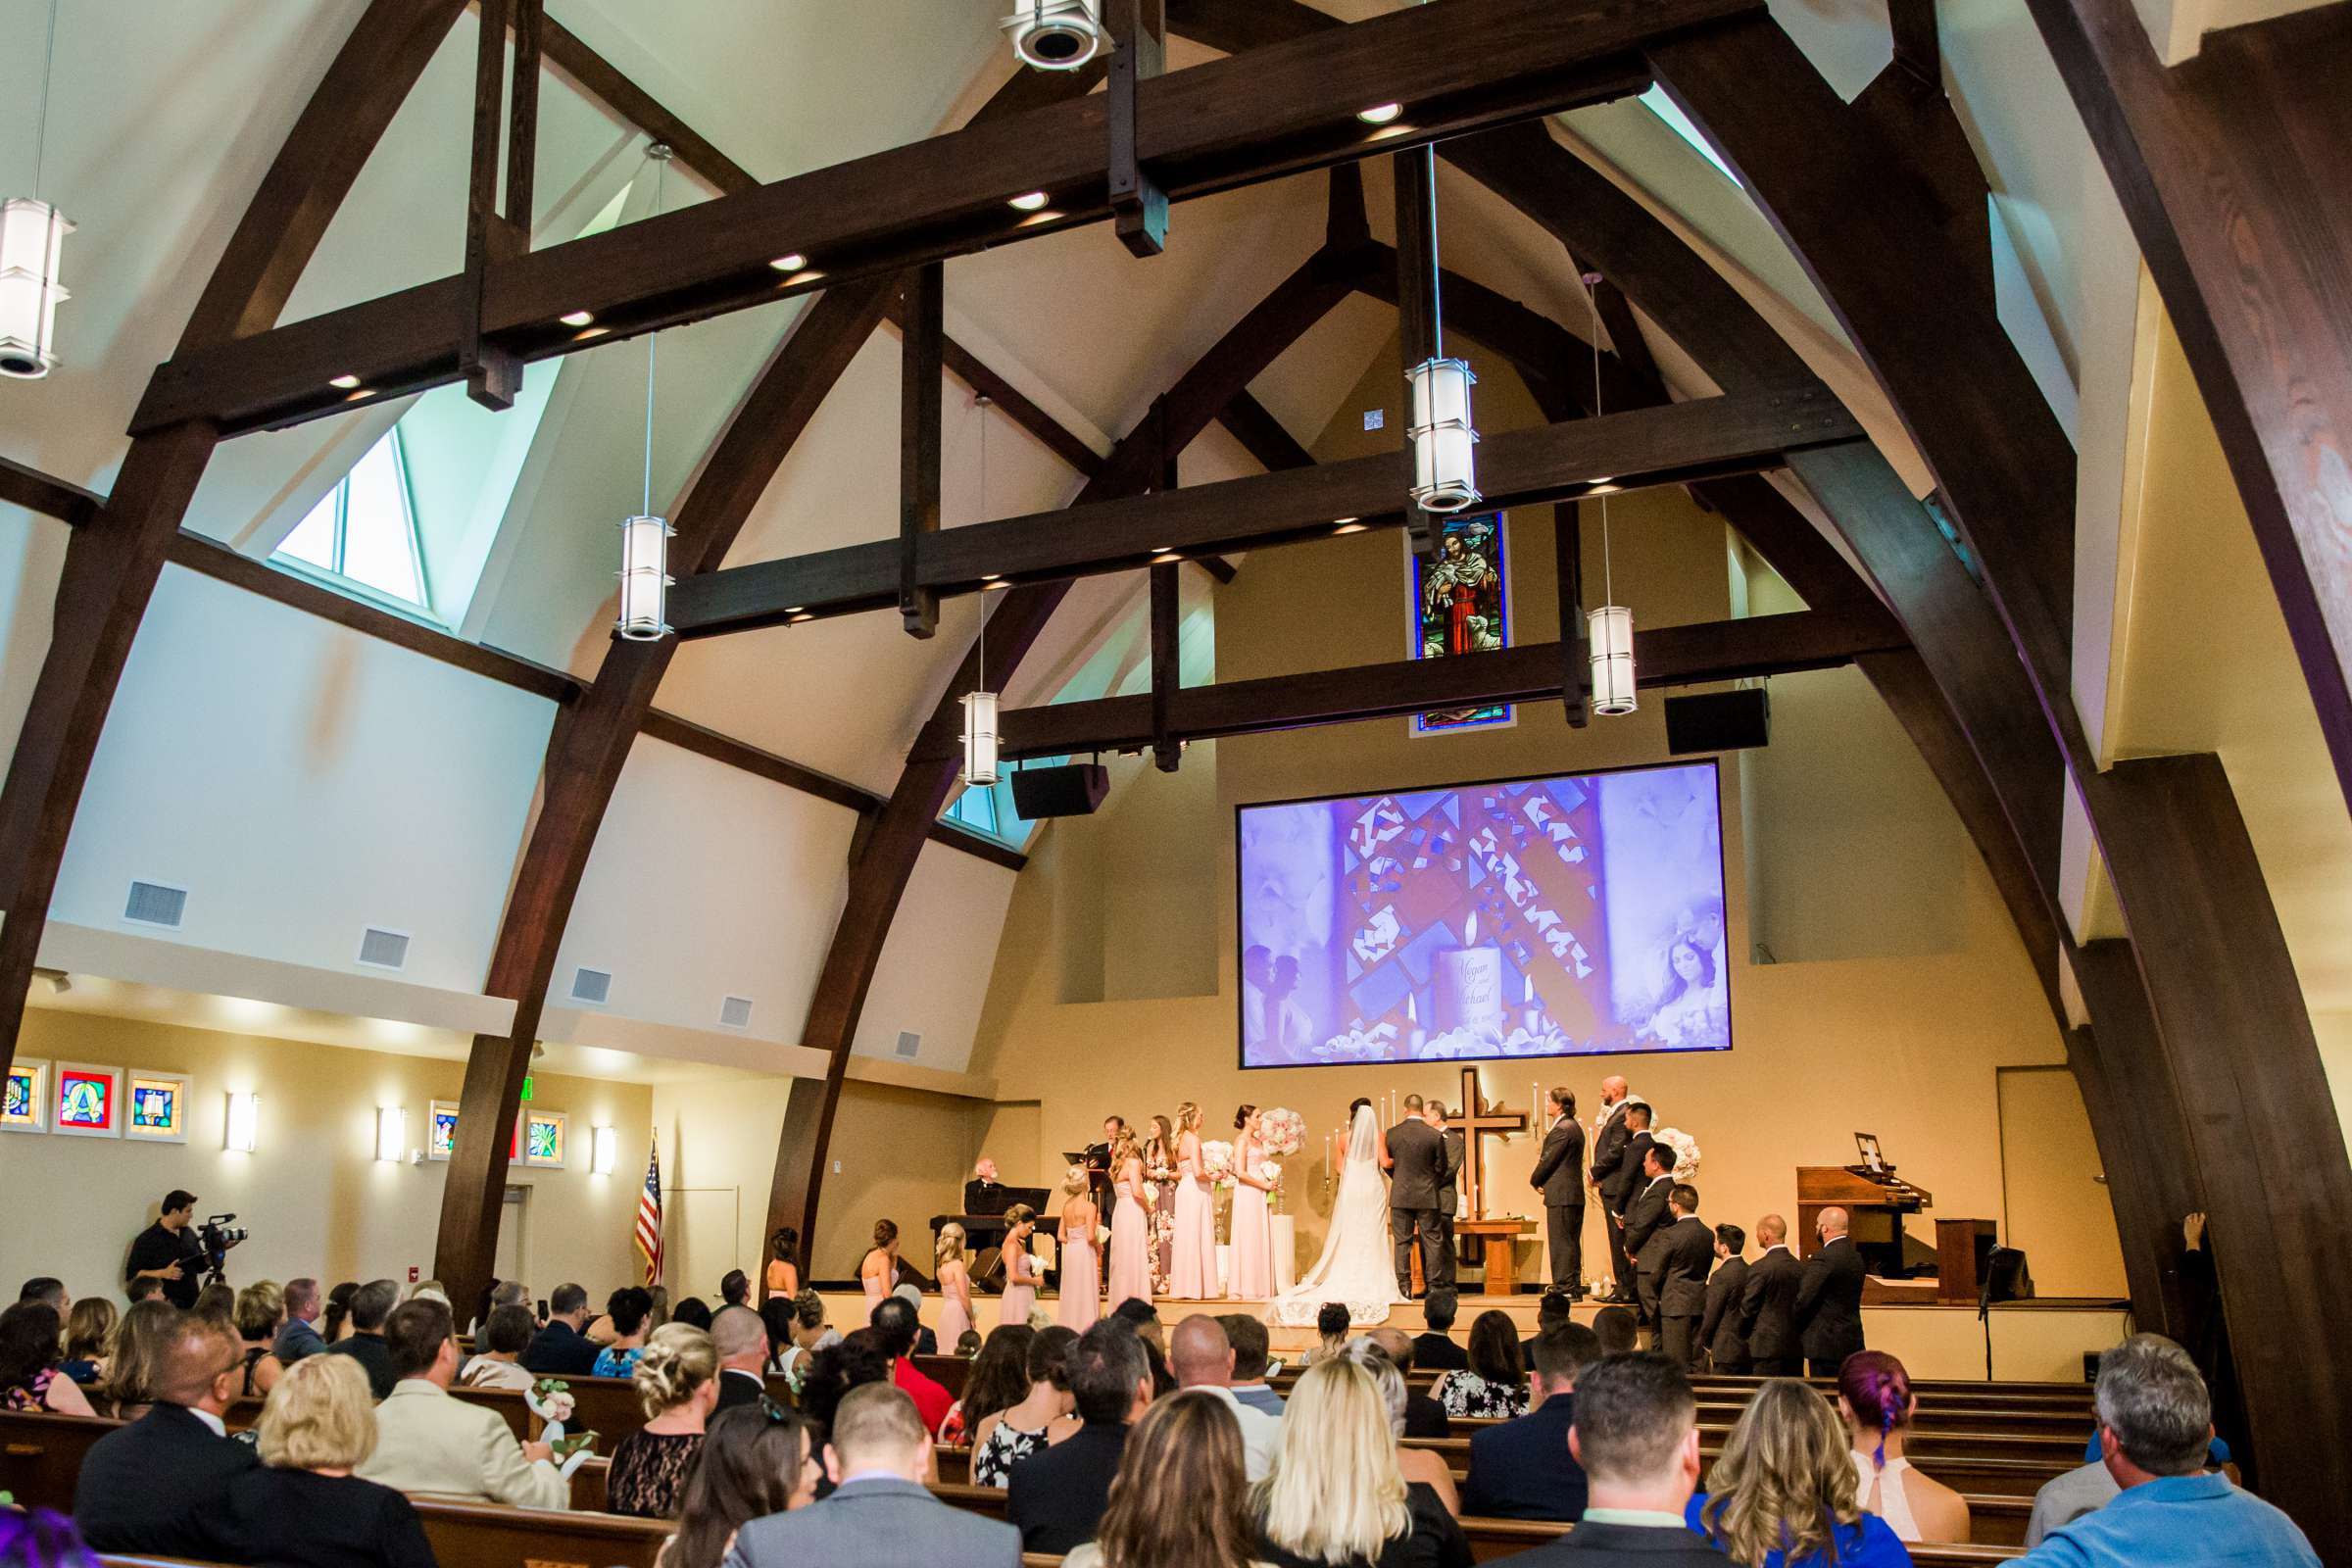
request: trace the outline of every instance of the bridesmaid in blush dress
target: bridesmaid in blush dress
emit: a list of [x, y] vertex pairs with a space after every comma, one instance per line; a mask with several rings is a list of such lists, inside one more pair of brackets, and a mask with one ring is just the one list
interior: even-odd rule
[[951, 1222], [941, 1228], [936, 1245], [936, 1276], [943, 1302], [936, 1334], [942, 1351], [954, 1355], [964, 1332], [975, 1328], [968, 1265], [965, 1256], [966, 1236], [962, 1226]]
[[898, 1271], [899, 1230], [894, 1221], [886, 1218], [876, 1221], [872, 1231], [873, 1247], [861, 1261], [859, 1276], [864, 1298], [869, 1303], [878, 1302], [895, 1289]]
[[1037, 1262], [1028, 1246], [1035, 1228], [1036, 1212], [1027, 1204], [1014, 1204], [1005, 1214], [1008, 1230], [1003, 1249], [1007, 1283], [1000, 1299], [1000, 1327], [1025, 1324], [1036, 1303]]
[[1244, 1103], [1237, 1111], [1233, 1173], [1235, 1184], [1230, 1215], [1229, 1295], [1236, 1299], [1262, 1300], [1273, 1297], [1272, 1241], [1269, 1201], [1271, 1185], [1256, 1174], [1256, 1167], [1263, 1162], [1258, 1140], [1258, 1118], [1255, 1106]]
[[1169, 1291], [1177, 1298], [1203, 1299], [1218, 1294], [1213, 1198], [1204, 1171], [1200, 1134], [1200, 1112], [1197, 1103], [1186, 1102], [1178, 1106], [1178, 1170], [1173, 1246]]
[[1063, 1187], [1067, 1199], [1060, 1214], [1060, 1260], [1057, 1322], [1083, 1335], [1101, 1316], [1099, 1252], [1096, 1233], [1101, 1222], [1099, 1208], [1089, 1196], [1090, 1188], [1085, 1172], [1079, 1168]]
[[1110, 1242], [1107, 1298], [1113, 1309], [1129, 1298], [1152, 1299], [1152, 1276], [1149, 1251], [1149, 1221], [1142, 1200], [1144, 1169], [1140, 1152], [1132, 1138], [1123, 1136], [1113, 1154], [1115, 1203]]

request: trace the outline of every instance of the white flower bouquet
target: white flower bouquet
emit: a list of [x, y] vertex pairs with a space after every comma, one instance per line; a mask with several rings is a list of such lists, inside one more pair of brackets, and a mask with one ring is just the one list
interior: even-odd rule
[[1095, 1238], [1098, 1248], [1107, 1246], [1111, 1237], [1111, 1229], [1106, 1225], [1097, 1225], [1095, 1233]]
[[1303, 1115], [1293, 1109], [1277, 1106], [1261, 1111], [1259, 1118], [1259, 1140], [1265, 1151], [1275, 1155], [1286, 1156], [1296, 1154], [1305, 1146], [1306, 1126]]
[[1270, 1212], [1281, 1212], [1281, 1186], [1282, 1166], [1275, 1161], [1267, 1160], [1259, 1163], [1255, 1169], [1256, 1176], [1267, 1184], [1267, 1194]]
[[1200, 1153], [1203, 1173], [1209, 1180], [1212, 1189], [1229, 1189], [1234, 1185], [1232, 1180], [1234, 1146], [1228, 1140], [1209, 1140], [1200, 1145]]

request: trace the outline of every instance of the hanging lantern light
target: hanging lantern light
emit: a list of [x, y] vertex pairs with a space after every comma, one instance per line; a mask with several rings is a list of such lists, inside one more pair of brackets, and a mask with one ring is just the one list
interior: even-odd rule
[[999, 777], [999, 694], [983, 689], [975, 689], [963, 695], [961, 701], [964, 711], [964, 751], [963, 779], [968, 786], [983, 787], [993, 785]]
[[1100, 51], [1103, 38], [1099, 0], [1027, 0], [1000, 24], [1008, 33], [1017, 58], [1032, 68], [1048, 71], [1071, 71], [1083, 67]]
[[675, 580], [666, 573], [666, 540], [675, 534], [664, 518], [657, 515], [637, 515], [622, 522], [623, 545], [617, 632], [626, 641], [657, 641], [672, 631], [665, 619], [665, 590]]
[[1633, 713], [1637, 708], [1636, 670], [1633, 642], [1633, 620], [1631, 609], [1615, 605], [1597, 608], [1587, 614], [1593, 710], [1602, 715], [1616, 716]]
[[1446, 514], [1462, 511], [1482, 499], [1475, 483], [1474, 448], [1479, 439], [1472, 422], [1470, 389], [1477, 380], [1466, 361], [1440, 357], [1421, 362], [1409, 372], [1413, 413], [1408, 434], [1413, 446], [1414, 481], [1409, 493], [1424, 512]]
[[57, 362], [54, 350], [56, 309], [70, 296], [60, 282], [63, 239], [75, 226], [51, 205], [39, 199], [45, 155], [46, 109], [53, 64], [58, 6], [52, 0], [46, 36], [40, 106], [36, 116], [33, 195], [0, 201], [0, 376], [24, 379], [43, 378]]

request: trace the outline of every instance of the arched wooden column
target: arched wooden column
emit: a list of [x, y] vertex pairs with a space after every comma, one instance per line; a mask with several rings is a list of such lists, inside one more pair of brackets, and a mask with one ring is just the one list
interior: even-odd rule
[[[81, 793], [131, 646], [175, 534], [219, 436], [209, 424], [190, 421], [133, 441], [105, 505], [71, 536], [56, 597], [51, 641], [0, 792], [0, 897], [7, 918], [0, 930], [0, 1066], [13, 1059], [39, 942]], [[278, 151], [210, 276], [178, 343], [179, 355], [271, 327], [356, 177], [463, 8], [463, 0], [370, 0]]]
[[2331, 1308], [2352, 1274], [2352, 1170], [2293, 966], [2226, 776], [2213, 757], [2147, 760], [2098, 771], [2070, 692], [2074, 453], [2003, 329], [1937, 234], [1931, 196], [1831, 89], [1774, 23], [1740, 22], [1650, 51], [1659, 77], [1734, 166], [1803, 263], [1912, 433], [2009, 634], [2009, 648], [2088, 815], [2121, 906], [2155, 1026], [2153, 1044], [2170, 1069], [2205, 1209], [2212, 1216], [2237, 1376], [2253, 1420], [2249, 1472], [2319, 1540], [2352, 1538], [2352, 1370], [2309, 1349], [2328, 1343]]
[[[908, 762], [883, 810], [852, 859], [848, 898], [813, 994], [801, 1044], [828, 1053], [828, 1070], [819, 1095], [814, 1084], [797, 1085], [781, 1133], [768, 1208], [768, 1233], [790, 1226], [800, 1231], [803, 1278], [808, 1278], [826, 1152], [859, 1017], [893, 918], [931, 822], [945, 807], [958, 775], [959, 759]], [[1324, 247], [1244, 317], [1154, 403], [1152, 414], [1120, 444], [1071, 506], [1139, 494], [1159, 484], [1165, 460], [1189, 445], [1259, 372], [1355, 288], [1370, 256], [1360, 250]], [[1017, 587], [1001, 595], [986, 627], [989, 679], [1000, 690], [1015, 671], [1070, 586], [1061, 581]], [[933, 723], [949, 720], [977, 680], [976, 650], [968, 650], [939, 702]]]
[[2352, 156], [2352, 7], [2339, 3], [2206, 34], [2200, 54], [2174, 68], [2163, 66], [2131, 0], [2027, 0], [2088, 130], [2180, 337], [2244, 503], [2308, 682], [2344, 795], [2352, 803], [2352, 205], [2343, 198], [2345, 159]]

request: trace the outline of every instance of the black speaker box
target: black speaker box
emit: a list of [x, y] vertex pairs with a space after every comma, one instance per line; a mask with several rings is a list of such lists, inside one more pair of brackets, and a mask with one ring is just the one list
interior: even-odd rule
[[1023, 768], [1011, 772], [1012, 797], [1018, 814], [1028, 820], [1088, 814], [1096, 810], [1107, 794], [1107, 769], [1100, 763], [1077, 763], [1057, 766]]
[[1664, 704], [1668, 748], [1671, 755], [1723, 752], [1769, 745], [1769, 709], [1767, 692], [1760, 687], [1708, 694], [1667, 698]]

